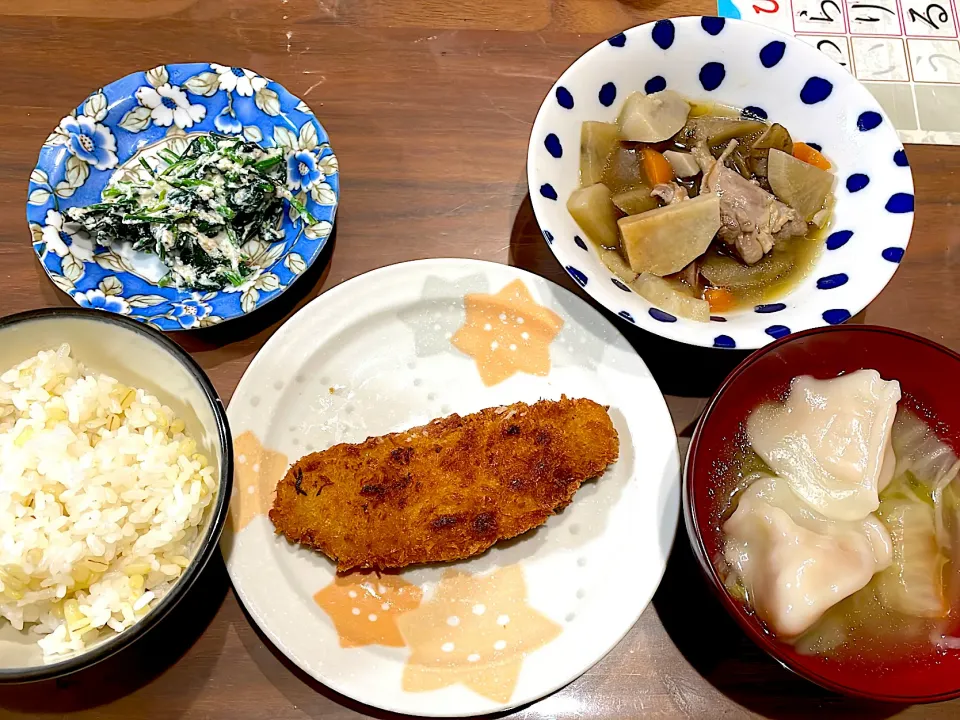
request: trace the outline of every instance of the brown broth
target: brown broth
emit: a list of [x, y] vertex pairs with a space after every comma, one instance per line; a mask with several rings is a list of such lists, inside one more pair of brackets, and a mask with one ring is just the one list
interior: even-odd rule
[[[774, 280], [765, 282], [746, 288], [727, 288], [734, 295], [735, 303], [733, 310], [752, 308], [756, 305], [769, 303], [779, 299], [791, 292], [809, 273], [819, 257], [828, 233], [828, 223], [822, 228], [811, 229], [805, 236], [783, 240], [776, 245], [778, 249], [792, 253], [794, 261], [792, 268], [786, 273], [779, 276]], [[705, 255], [720, 255], [724, 254], [715, 241]], [[771, 262], [772, 256], [767, 254], [755, 267]]]
[[[726, 314], [740, 310], [750, 309], [759, 304], [771, 303], [788, 294], [808, 275], [819, 257], [827, 234], [829, 224], [822, 229], [816, 229], [801, 237], [784, 240], [777, 244], [784, 251], [788, 251], [793, 255], [794, 263], [790, 270], [773, 280], [755, 284], [745, 288], [727, 288], [735, 298], [732, 309], [719, 314]], [[677, 278], [667, 278], [681, 291], [696, 295], [703, 298], [705, 289], [712, 286], [708, 284], [696, 290]], [[711, 255], [722, 256], [726, 255], [715, 241], [708, 249], [704, 256]], [[760, 266], [771, 261], [771, 255], [766, 255], [756, 266]], [[606, 249], [594, 242], [599, 251]], [[615, 270], [608, 266], [611, 271]]]

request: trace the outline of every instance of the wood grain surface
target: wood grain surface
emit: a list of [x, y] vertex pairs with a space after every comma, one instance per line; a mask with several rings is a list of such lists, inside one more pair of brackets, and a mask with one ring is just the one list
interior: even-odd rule
[[[24, 212], [28, 176], [43, 140], [64, 114], [92, 90], [132, 71], [168, 62], [204, 61], [246, 66], [280, 82], [311, 105], [330, 135], [340, 160], [343, 196], [333, 240], [318, 264], [289, 293], [243, 321], [175, 338], [202, 362], [226, 402], [252, 357], [274, 330], [304, 303], [338, 283], [383, 265], [425, 257], [459, 256], [508, 263], [536, 272], [576, 291], [541, 239], [527, 197], [525, 158], [530, 125], [546, 91], [570, 62], [596, 42], [628, 26], [663, 17], [716, 11], [712, 0], [646, 2], [623, 0], [0, 0], [0, 313], [71, 303], [45, 277], [31, 247]], [[652, 604], [624, 640], [602, 661], [566, 689], [508, 716], [524, 718], [950, 718], [960, 716], [960, 702], [909, 708], [868, 704], [834, 696], [791, 675], [753, 646], [724, 614], [699, 577], [681, 524], [666, 576]], [[130, 651], [65, 680], [0, 688], [0, 717], [144, 719], [254, 719], [390, 717], [328, 691], [290, 665], [251, 624], [231, 590], [219, 555], [173, 614]], [[960, 268], [960, 147], [910, 146], [908, 152], [916, 183], [916, 226], [903, 265], [883, 294], [855, 320], [908, 329], [960, 350], [960, 309], [954, 273]], [[649, 365], [668, 398], [682, 448], [707, 397], [742, 355], [679, 346], [620, 323], [621, 329]]]

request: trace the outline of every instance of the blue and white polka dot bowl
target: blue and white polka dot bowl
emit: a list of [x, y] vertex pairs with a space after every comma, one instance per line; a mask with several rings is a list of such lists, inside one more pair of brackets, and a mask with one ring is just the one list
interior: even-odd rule
[[[894, 128], [870, 93], [840, 65], [798, 40], [754, 24], [711, 17], [685, 17], [637, 26], [600, 43], [575, 62], [558, 80], [542, 104], [532, 130], [528, 156], [528, 178], [533, 208], [547, 243], [565, 269], [581, 287], [613, 313], [653, 333], [684, 343], [709, 347], [755, 349], [794, 331], [843, 322], [863, 309], [881, 292], [896, 270], [906, 248], [913, 223], [913, 184], [907, 158]], [[566, 208], [566, 199], [579, 185], [579, 151], [581, 124], [586, 120], [614, 121], [624, 99], [634, 91], [654, 92], [668, 87], [692, 99], [703, 99], [750, 110], [786, 126], [796, 139], [821, 147], [834, 166], [836, 207], [822, 253], [809, 275], [779, 301], [700, 322], [678, 318], [658, 309], [613, 277]]]
[[[92, 93], [56, 126], [44, 143], [29, 180], [27, 216], [35, 252], [50, 279], [81, 306], [115, 312], [167, 331], [203, 328], [246, 315], [282, 294], [317, 258], [332, 232], [339, 195], [339, 166], [325, 131], [306, 104], [275, 82], [246, 69], [206, 63], [167, 64], [125, 76]], [[102, 192], [114, 174], [138, 162], [136, 158], [165, 146], [180, 154], [195, 134], [213, 132], [239, 136], [265, 147], [282, 147], [287, 161], [289, 189], [315, 220], [307, 224], [289, 204], [283, 220], [284, 239], [271, 243], [253, 238], [243, 248], [258, 269], [241, 285], [219, 291], [199, 292], [159, 286], [134, 255], [94, 246], [82, 228], [65, 214], [67, 208], [100, 202]]]

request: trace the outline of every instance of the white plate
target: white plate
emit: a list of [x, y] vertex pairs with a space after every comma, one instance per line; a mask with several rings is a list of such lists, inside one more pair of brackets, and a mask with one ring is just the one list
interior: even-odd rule
[[[507, 709], [535, 700], [569, 683], [604, 656], [633, 625], [659, 586], [678, 518], [679, 464], [676, 437], [663, 397], [640, 357], [605, 318], [566, 290], [525, 271], [494, 263], [448, 259], [411, 262], [375, 270], [330, 290], [306, 306], [271, 338], [246, 371], [230, 403], [229, 416], [235, 439], [236, 484], [222, 548], [235, 589], [254, 620], [279, 649], [308, 674], [346, 696], [390, 711], [431, 716], [465, 716]], [[308, 452], [412, 427], [453, 412], [463, 414], [498, 405], [562, 396], [589, 398], [607, 405], [621, 439], [620, 460], [598, 480], [585, 483], [570, 506], [539, 529], [465, 562], [409, 568], [398, 574], [336, 577], [334, 566], [325, 556], [278, 538], [265, 512], [288, 464]], [[487, 334], [499, 349], [481, 363], [453, 346]], [[473, 310], [497, 308], [487, 318], [467, 312], [466, 295]]]

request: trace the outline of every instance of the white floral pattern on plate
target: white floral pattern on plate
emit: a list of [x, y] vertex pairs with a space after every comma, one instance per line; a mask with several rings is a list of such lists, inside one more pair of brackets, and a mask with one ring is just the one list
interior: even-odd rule
[[145, 86], [139, 88], [136, 93], [136, 97], [141, 106], [150, 110], [150, 119], [156, 124], [162, 127], [168, 127], [174, 123], [181, 129], [186, 129], [203, 120], [207, 109], [201, 104], [193, 104], [188, 100], [185, 92], [178, 87], [173, 87], [168, 82], [156, 88]]

